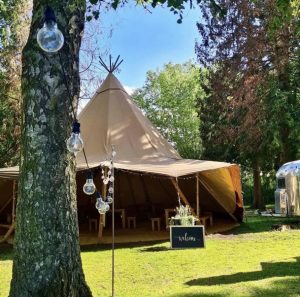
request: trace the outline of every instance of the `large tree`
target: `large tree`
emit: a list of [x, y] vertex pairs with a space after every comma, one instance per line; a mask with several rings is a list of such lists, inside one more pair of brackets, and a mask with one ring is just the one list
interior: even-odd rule
[[[297, 51], [296, 30], [297, 20], [292, 18], [287, 19], [282, 27], [274, 27], [275, 20], [283, 16], [273, 0], [263, 2], [246, 0], [225, 1], [219, 0], [219, 9], [212, 9], [210, 5], [202, 6], [204, 22], [197, 24], [202, 40], [197, 46], [198, 59], [206, 66], [211, 66], [209, 92], [210, 96], [202, 110], [204, 143], [208, 146], [205, 151], [208, 155], [212, 154], [220, 154], [229, 159], [245, 164], [253, 169], [254, 191], [254, 207], [264, 208], [261, 192], [260, 172], [262, 168], [272, 169], [279, 153], [281, 162], [285, 162], [296, 156], [290, 152], [296, 147], [296, 143], [291, 143], [293, 132], [297, 124], [290, 119], [297, 119], [294, 111], [297, 104], [295, 88], [290, 82], [290, 75], [289, 66]], [[284, 94], [286, 105], [290, 108], [282, 108]], [[279, 119], [278, 112], [281, 107]], [[277, 108], [276, 116], [274, 113]]]
[[199, 159], [202, 152], [202, 146], [199, 133], [200, 125], [200, 121], [198, 115], [198, 111], [196, 106], [198, 101], [202, 101], [204, 96], [204, 92], [200, 85], [200, 74], [205, 80], [205, 71], [201, 70], [190, 62], [183, 64], [175, 64], [170, 63], [166, 64], [162, 70], [158, 71], [148, 71], [145, 85], [141, 88], [135, 91], [133, 98], [146, 114], [150, 120], [159, 130], [169, 142], [173, 144], [183, 158], [190, 158]]
[[[86, 5], [84, 1], [64, 1], [60, 0], [44, 1], [34, 0], [33, 4], [32, 19], [28, 41], [23, 51], [22, 92], [23, 102], [22, 143], [19, 191], [19, 196], [17, 207], [16, 231], [14, 244], [15, 252], [13, 267], [13, 277], [11, 285], [10, 296], [22, 297], [37, 296], [91, 296], [91, 292], [85, 283], [81, 264], [78, 234], [75, 174], [75, 157], [68, 152], [65, 143], [70, 133], [72, 118], [70, 99], [75, 106], [78, 99], [80, 87], [79, 74], [79, 53], [82, 33], [84, 26]], [[59, 27], [65, 38], [65, 44], [58, 54], [48, 54], [39, 47], [36, 40], [37, 30], [42, 26], [43, 14], [47, 4], [55, 10]]]

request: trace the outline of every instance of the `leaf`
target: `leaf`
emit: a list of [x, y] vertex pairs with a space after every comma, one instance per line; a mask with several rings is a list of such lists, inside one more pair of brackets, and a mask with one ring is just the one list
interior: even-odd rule
[[89, 15], [89, 16], [86, 17], [86, 21], [88, 22], [92, 20], [93, 18], [93, 17]]

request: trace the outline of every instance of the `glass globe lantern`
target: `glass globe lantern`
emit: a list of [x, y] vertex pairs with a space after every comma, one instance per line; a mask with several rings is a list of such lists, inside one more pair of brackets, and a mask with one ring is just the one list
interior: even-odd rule
[[43, 27], [38, 30], [37, 37], [37, 41], [40, 47], [46, 52], [50, 53], [54, 53], [60, 50], [62, 47], [64, 43], [64, 37], [61, 31], [58, 29], [55, 15], [53, 10], [49, 7], [47, 7], [44, 14], [44, 22]]
[[70, 152], [75, 153], [80, 152], [83, 148], [83, 141], [80, 136], [80, 125], [78, 122], [74, 122], [73, 125], [72, 132], [70, 137], [67, 141], [67, 147]]
[[93, 181], [93, 176], [91, 171], [89, 171], [86, 176], [86, 182], [83, 187], [83, 192], [88, 195], [91, 195], [95, 193], [96, 189], [96, 187]]

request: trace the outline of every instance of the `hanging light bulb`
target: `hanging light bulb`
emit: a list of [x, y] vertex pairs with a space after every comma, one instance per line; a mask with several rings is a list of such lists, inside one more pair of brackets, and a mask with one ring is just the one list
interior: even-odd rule
[[83, 192], [88, 195], [91, 195], [95, 193], [96, 189], [96, 187], [93, 181], [93, 176], [91, 171], [89, 171], [86, 176], [86, 182], [83, 187]]
[[80, 152], [83, 148], [83, 141], [80, 136], [80, 125], [76, 120], [73, 124], [72, 132], [71, 136], [67, 141], [67, 147], [70, 152], [75, 153]]
[[96, 195], [96, 208], [100, 214], [105, 214], [110, 208], [107, 202], [103, 201], [103, 200], [99, 192], [97, 192]]
[[47, 7], [44, 14], [44, 22], [43, 27], [38, 30], [37, 37], [37, 41], [40, 47], [46, 52], [52, 53], [55, 52], [59, 51], [62, 47], [64, 43], [64, 37], [61, 31], [57, 28], [57, 24], [55, 15], [53, 10], [49, 7]]
[[107, 196], [107, 203], [110, 204], [113, 202], [113, 198], [111, 196]]

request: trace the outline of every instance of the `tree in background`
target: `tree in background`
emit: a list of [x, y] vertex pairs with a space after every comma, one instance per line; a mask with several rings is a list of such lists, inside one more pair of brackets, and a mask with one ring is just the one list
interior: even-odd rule
[[15, 165], [19, 162], [20, 125], [21, 105], [20, 83], [21, 69], [21, 52], [27, 38], [29, 24], [27, 14], [30, 8], [30, 0], [11, 0], [0, 2], [0, 167]]
[[271, 170], [276, 164], [285, 162], [297, 157], [299, 134], [298, 130], [299, 122], [296, 110], [299, 110], [299, 88], [295, 86], [294, 72], [290, 72], [290, 66], [295, 63], [298, 50], [297, 41], [297, 19], [290, 17], [289, 22], [285, 21], [283, 26], [274, 29], [274, 19], [280, 17], [280, 12], [274, 1], [257, 2], [245, 0], [226, 1], [220, 0], [218, 4], [218, 9], [207, 4], [202, 6], [204, 23], [199, 23], [198, 27], [202, 40], [196, 47], [197, 54], [200, 62], [210, 68], [209, 85], [208, 89], [209, 97], [202, 107], [200, 116], [203, 122], [202, 133], [205, 146], [204, 152], [207, 158], [220, 156], [229, 161], [239, 162], [253, 168], [254, 196], [253, 206], [257, 208], [263, 208], [264, 204], [261, 194], [261, 168]]
[[148, 71], [145, 85], [141, 88], [135, 91], [133, 95], [134, 100], [145, 113], [149, 119], [158, 129], [162, 134], [178, 151], [182, 157], [187, 158], [199, 159], [202, 152], [202, 144], [199, 133], [200, 121], [198, 115], [198, 111], [196, 107], [197, 101], [202, 101], [205, 95], [203, 90], [200, 86], [199, 80], [200, 74], [205, 78], [205, 71], [201, 70], [190, 62], [181, 65], [169, 63], [165, 65], [162, 70]]

